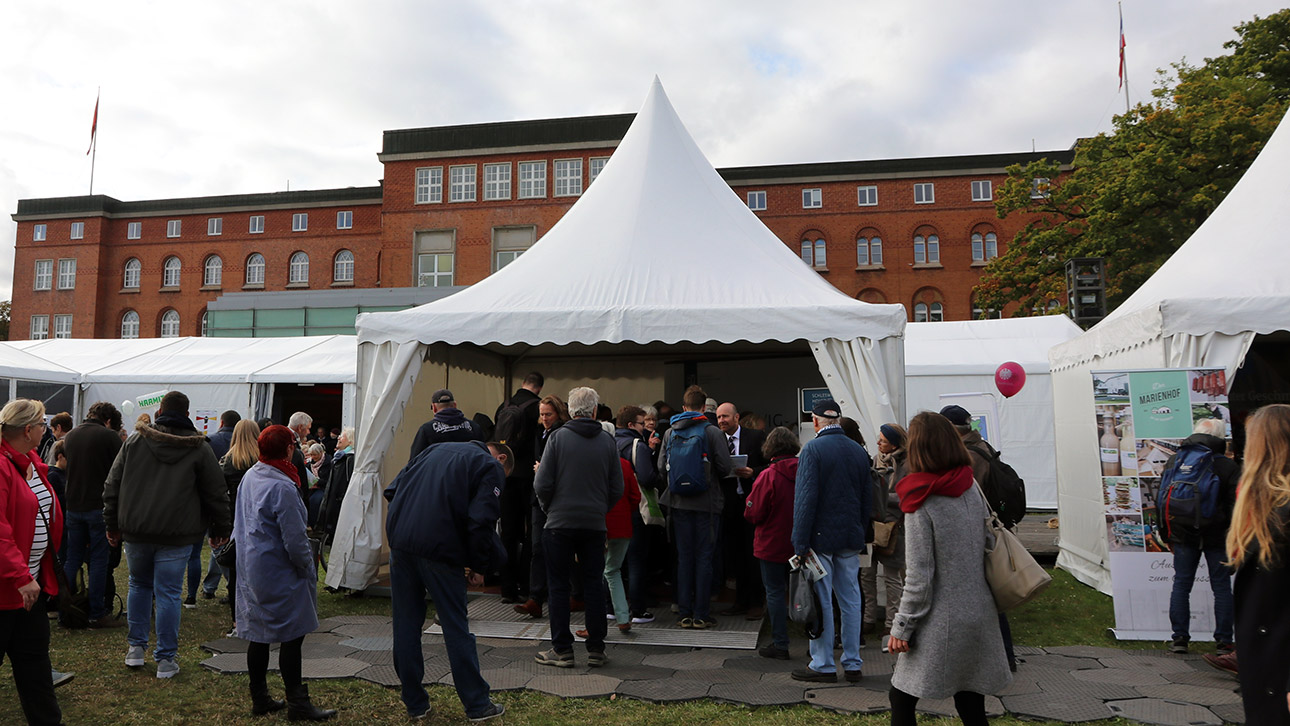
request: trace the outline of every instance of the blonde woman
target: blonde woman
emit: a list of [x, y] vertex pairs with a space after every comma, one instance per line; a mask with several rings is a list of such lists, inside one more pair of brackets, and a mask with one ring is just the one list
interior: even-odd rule
[[1240, 678], [1246, 723], [1268, 726], [1290, 726], [1290, 660], [1285, 656], [1290, 649], [1290, 622], [1285, 603], [1290, 600], [1290, 405], [1278, 404], [1263, 407], [1250, 416], [1246, 424], [1245, 462], [1227, 541], [1231, 566], [1236, 569], [1235, 591], [1236, 637], [1240, 650]]

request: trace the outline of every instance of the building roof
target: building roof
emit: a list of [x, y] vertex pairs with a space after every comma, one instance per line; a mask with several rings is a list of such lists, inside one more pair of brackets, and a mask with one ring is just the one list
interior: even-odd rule
[[352, 203], [380, 203], [382, 199], [382, 187], [378, 185], [369, 187], [349, 187], [337, 189], [308, 190], [164, 199], [123, 202], [107, 195], [80, 196], [28, 199], [19, 200], [13, 219], [18, 222], [25, 218], [44, 218], [62, 216], [145, 216], [151, 214], [178, 213], [191, 213], [201, 210], [317, 206]]
[[621, 114], [503, 122], [393, 130], [384, 131], [381, 156], [392, 155], [466, 151], [484, 149], [526, 148], [536, 146], [616, 142], [623, 138], [636, 114]]
[[806, 163], [720, 168], [718, 172], [729, 184], [736, 185], [765, 180], [809, 179], [826, 181], [830, 178], [887, 177], [906, 175], [962, 174], [971, 171], [1000, 173], [1008, 166], [1046, 159], [1059, 163], [1065, 171], [1073, 161], [1076, 152], [1072, 149], [1055, 151], [865, 160]]

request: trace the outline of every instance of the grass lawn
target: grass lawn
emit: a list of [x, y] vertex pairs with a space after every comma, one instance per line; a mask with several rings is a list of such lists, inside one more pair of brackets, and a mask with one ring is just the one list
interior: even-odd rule
[[[69, 631], [53, 626], [51, 657], [55, 669], [76, 672], [75, 681], [57, 691], [67, 724], [259, 724], [284, 720], [285, 716], [250, 717], [246, 676], [220, 676], [197, 665], [210, 655], [199, 644], [221, 637], [230, 627], [228, 607], [200, 598], [197, 610], [183, 610], [179, 654], [181, 673], [169, 680], [156, 680], [152, 663], [135, 671], [124, 666], [125, 630]], [[656, 705], [624, 699], [563, 700], [543, 694], [528, 692], [495, 693], [494, 698], [509, 709], [502, 722], [512, 724], [711, 724], [727, 726], [773, 726], [799, 724], [887, 724], [888, 715], [846, 716], [805, 706], [753, 709], [706, 701], [673, 705]], [[1011, 617], [1015, 641], [1020, 645], [1048, 646], [1086, 644], [1131, 648], [1160, 647], [1157, 643], [1115, 642], [1105, 632], [1113, 622], [1111, 599], [1080, 584], [1063, 571], [1054, 571], [1054, 584], [1042, 597]], [[355, 679], [310, 681], [311, 694], [319, 705], [339, 709], [341, 723], [408, 724], [398, 691]], [[319, 596], [319, 618], [340, 615], [389, 614], [387, 599], [342, 597], [323, 592]], [[465, 716], [453, 690], [447, 686], [431, 686], [434, 716], [429, 723], [465, 723]], [[20, 724], [24, 722], [7, 663], [0, 667], [0, 724]], [[124, 564], [117, 572], [119, 593], [128, 591]], [[270, 673], [270, 689], [281, 697], [281, 681]], [[994, 724], [1034, 724], [1039, 722], [1000, 718]], [[928, 724], [952, 724], [958, 721], [928, 719]], [[1108, 720], [1097, 724], [1120, 724], [1128, 721]]]

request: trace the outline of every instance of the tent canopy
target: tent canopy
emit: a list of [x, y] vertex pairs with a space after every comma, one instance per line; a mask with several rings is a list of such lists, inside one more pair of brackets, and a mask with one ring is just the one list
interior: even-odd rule
[[1047, 374], [1049, 370], [1048, 352], [1054, 346], [1079, 336], [1083, 331], [1064, 314], [1032, 317], [987, 320], [910, 323], [905, 330], [906, 375], [962, 375], [993, 374], [1001, 362], [1012, 361], [1020, 364], [1029, 375]]
[[81, 378], [76, 371], [15, 347], [7, 346], [0, 346], [0, 377], [66, 383], [77, 383]]

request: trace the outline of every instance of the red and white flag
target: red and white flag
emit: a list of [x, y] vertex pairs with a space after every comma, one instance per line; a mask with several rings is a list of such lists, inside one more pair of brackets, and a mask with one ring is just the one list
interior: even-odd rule
[[91, 131], [91, 139], [89, 148], [87, 150], [87, 156], [93, 151], [95, 145], [97, 124], [97, 118], [99, 106], [99, 99], [96, 94], [96, 102], [93, 117]]
[[1123, 88], [1125, 73], [1125, 40], [1123, 26], [1122, 7], [1120, 10], [1120, 25], [1119, 48], [1119, 79], [1120, 83], [1119, 87]]

